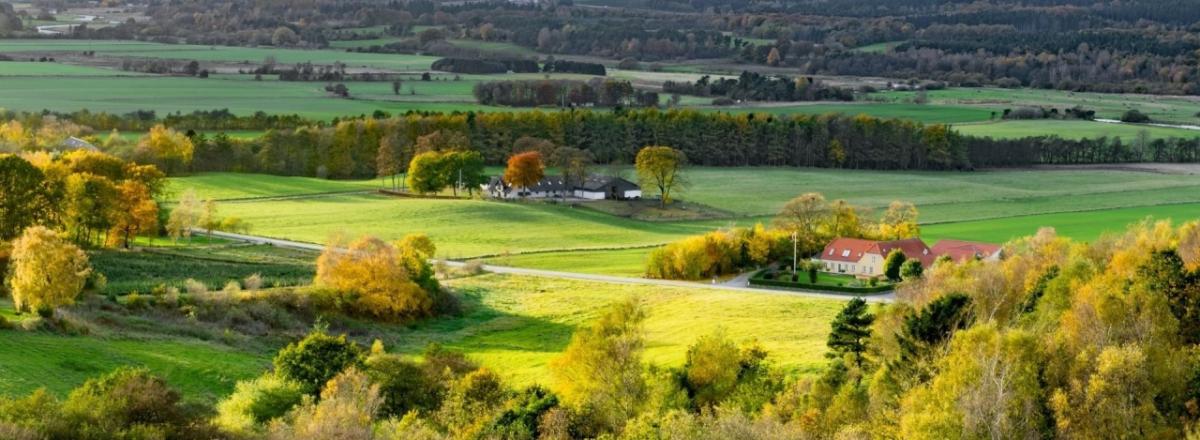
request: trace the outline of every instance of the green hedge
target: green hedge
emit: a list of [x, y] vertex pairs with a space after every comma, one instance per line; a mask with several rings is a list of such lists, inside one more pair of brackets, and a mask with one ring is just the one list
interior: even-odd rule
[[820, 284], [813, 284], [802, 282], [785, 281], [776, 279], [765, 279], [761, 276], [767, 271], [763, 270], [755, 274], [750, 278], [749, 283], [752, 286], [779, 287], [812, 290], [830, 291], [835, 292], [865, 294], [871, 294], [885, 292], [893, 290], [894, 286], [890, 284], [878, 285], [873, 287], [869, 286], [859, 287], [839, 286]]

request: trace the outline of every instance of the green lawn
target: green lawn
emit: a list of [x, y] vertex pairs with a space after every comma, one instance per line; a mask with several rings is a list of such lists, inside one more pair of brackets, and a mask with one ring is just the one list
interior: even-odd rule
[[1200, 131], [1177, 128], [1156, 127], [1077, 120], [1011, 120], [987, 123], [954, 125], [955, 130], [963, 134], [997, 138], [1019, 138], [1038, 135], [1055, 135], [1065, 138], [1074, 139], [1108, 137], [1113, 138], [1120, 137], [1126, 144], [1130, 143], [1139, 136], [1139, 132], [1145, 131], [1153, 138], [1168, 138], [1172, 137], [1189, 138], [1200, 136]]
[[877, 43], [854, 48], [855, 51], [871, 53], [884, 53], [890, 51], [897, 46], [906, 42], [902, 40], [900, 41], [893, 41]]
[[190, 176], [169, 178], [167, 190], [172, 201], [189, 189], [193, 190], [198, 198], [222, 200], [306, 195], [353, 191], [367, 191], [377, 189], [381, 186], [379, 179], [365, 180], [333, 180], [303, 177], [278, 176], [259, 174], [233, 173], [203, 173]]

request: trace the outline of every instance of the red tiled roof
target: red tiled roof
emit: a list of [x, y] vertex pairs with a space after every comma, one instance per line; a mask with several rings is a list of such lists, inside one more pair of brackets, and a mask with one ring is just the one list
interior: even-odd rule
[[907, 259], [916, 259], [920, 261], [924, 267], [930, 267], [936, 258], [934, 253], [930, 249], [920, 238], [910, 238], [907, 239], [883, 242], [878, 242], [878, 254], [886, 257], [892, 250], [897, 249], [901, 250]]
[[836, 238], [826, 246], [820, 257], [824, 260], [850, 262], [856, 262], [861, 259], [864, 253], [876, 246], [877, 241], [849, 238]]
[[934, 245], [932, 250], [935, 255], [948, 255], [954, 260], [960, 262], [970, 259], [979, 258], [984, 258], [994, 254], [1000, 250], [1002, 246], [994, 244], [979, 242], [973, 242], [957, 240], [941, 240]]
[[886, 257], [894, 249], [900, 249], [908, 259], [919, 259], [925, 267], [931, 266], [936, 256], [923, 241], [918, 238], [890, 241], [878, 241], [848, 238], [837, 238], [827, 245], [820, 258], [824, 260], [850, 262], [857, 262], [866, 254], [875, 254]]

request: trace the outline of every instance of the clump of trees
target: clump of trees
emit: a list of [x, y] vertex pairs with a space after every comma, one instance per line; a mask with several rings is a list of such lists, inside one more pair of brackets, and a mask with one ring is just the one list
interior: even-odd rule
[[409, 235], [395, 243], [388, 243], [377, 238], [365, 236], [346, 244], [339, 238], [332, 239], [317, 261], [316, 287], [328, 289], [349, 314], [393, 321], [409, 320], [430, 316], [442, 294], [429, 260], [437, 250], [425, 235]]
[[918, 220], [919, 212], [913, 204], [907, 202], [893, 201], [876, 221], [868, 208], [855, 206], [843, 200], [827, 201], [820, 193], [808, 193], [796, 197], [785, 204], [774, 220], [774, 227], [796, 234], [798, 251], [801, 256], [810, 256], [820, 252], [829, 241], [838, 237], [892, 240], [916, 237], [920, 235]]
[[569, 80], [516, 80], [485, 82], [477, 83], [473, 89], [474, 96], [479, 104], [523, 107], [550, 106], [568, 107], [587, 106], [616, 107], [657, 107], [659, 103], [659, 95], [655, 92], [636, 89], [629, 81], [609, 79], [595, 78], [589, 81]]
[[536, 73], [541, 70], [537, 62], [533, 60], [495, 60], [452, 58], [443, 58], [433, 62], [431, 69], [440, 71], [469, 74], [502, 74], [510, 72], [517, 73]]
[[653, 250], [647, 258], [645, 274], [648, 278], [698, 280], [736, 272], [746, 268], [761, 267], [771, 262], [791, 257], [791, 245], [789, 236], [782, 230], [765, 228], [760, 223], [751, 228], [738, 228], [714, 231], [706, 234], [688, 237]]
[[791, 78], [783, 76], [768, 76], [754, 72], [744, 71], [736, 78], [722, 78], [714, 79], [707, 75], [702, 77], [693, 83], [683, 83], [668, 81], [663, 83], [663, 92], [688, 95], [725, 97], [734, 100], [769, 101], [854, 101], [854, 93], [852, 89], [829, 86], [812, 77]]
[[460, 189], [465, 189], [472, 195], [486, 180], [484, 159], [480, 153], [473, 151], [460, 151], [430, 151], [418, 154], [414, 157], [408, 167], [408, 172], [406, 176], [406, 183], [412, 191], [422, 194], [438, 193], [444, 190], [447, 186], [452, 187], [455, 197]]

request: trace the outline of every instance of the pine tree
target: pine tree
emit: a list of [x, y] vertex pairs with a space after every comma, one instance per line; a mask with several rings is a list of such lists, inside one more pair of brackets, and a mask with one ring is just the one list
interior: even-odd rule
[[871, 325], [876, 317], [869, 313], [867, 303], [861, 298], [854, 298], [848, 302], [835, 318], [831, 325], [831, 331], [826, 345], [832, 350], [827, 356], [841, 358], [848, 354], [854, 354], [856, 366], [861, 368], [862, 354], [866, 349], [866, 341], [871, 333]]

